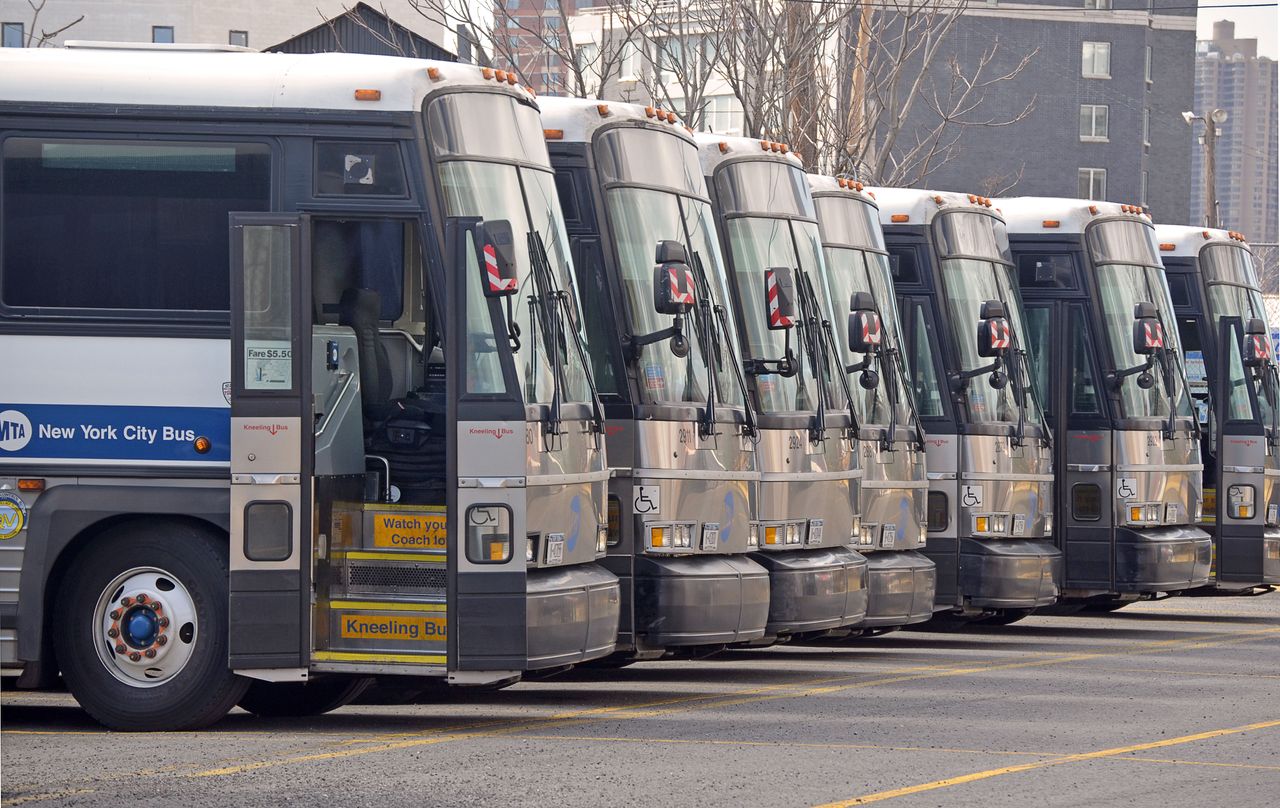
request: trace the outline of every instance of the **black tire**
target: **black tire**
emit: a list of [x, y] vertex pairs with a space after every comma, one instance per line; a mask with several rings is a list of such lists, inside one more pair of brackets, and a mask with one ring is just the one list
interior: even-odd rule
[[1004, 609], [995, 614], [975, 621], [974, 622], [979, 625], [1000, 626], [1010, 625], [1019, 621], [1032, 614], [1036, 610], [1032, 609]]
[[[121, 524], [96, 537], [74, 558], [56, 594], [52, 631], [58, 662], [68, 688], [85, 710], [104, 726], [121, 731], [160, 731], [197, 729], [218, 721], [236, 704], [249, 682], [231, 672], [228, 666], [228, 567], [225, 537], [183, 522], [157, 522]], [[107, 585], [128, 570], [151, 567], [162, 570], [179, 582], [189, 596], [198, 624], [185, 665], [164, 683], [149, 687], [130, 685], [118, 678], [99, 657], [97, 642], [107, 643], [95, 621], [95, 611]]]
[[252, 681], [238, 703], [238, 707], [261, 717], [300, 717], [321, 715], [349, 704], [363, 693], [375, 680], [371, 677], [330, 676], [302, 683], [276, 683], [261, 681]]

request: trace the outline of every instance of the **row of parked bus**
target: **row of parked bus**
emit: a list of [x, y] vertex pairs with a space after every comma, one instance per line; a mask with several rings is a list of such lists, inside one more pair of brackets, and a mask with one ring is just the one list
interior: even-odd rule
[[1138, 206], [1070, 199], [990, 199], [811, 175], [784, 143], [693, 133], [672, 112], [624, 103], [535, 97], [504, 71], [461, 64], [335, 54], [297, 56], [200, 47], [148, 48], [82, 43], [63, 49], [0, 51], [0, 666], [26, 688], [62, 680], [93, 717], [116, 729], [198, 728], [238, 705], [264, 715], [319, 713], [351, 701], [369, 684], [497, 686], [581, 664], [610, 665], [788, 641], [852, 639], [926, 621], [1011, 623], [1038, 609], [1107, 610], [1175, 592], [1259, 592], [1280, 581], [1277, 371], [1251, 254], [1239, 233], [1155, 225]]

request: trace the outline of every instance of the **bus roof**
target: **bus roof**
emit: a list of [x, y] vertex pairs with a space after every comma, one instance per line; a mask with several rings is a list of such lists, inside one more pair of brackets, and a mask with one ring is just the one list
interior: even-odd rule
[[559, 132], [556, 139], [568, 142], [589, 143], [599, 128], [624, 122], [641, 125], [680, 136], [692, 144], [693, 138], [674, 114], [658, 108], [623, 102], [561, 97], [545, 97], [538, 101], [545, 130], [555, 130]]
[[879, 204], [880, 221], [882, 225], [901, 224], [929, 224], [938, 212], [956, 208], [979, 209], [999, 215], [999, 211], [991, 207], [986, 198], [975, 195], [956, 192], [890, 187], [867, 188]]
[[1242, 234], [1224, 230], [1176, 225], [1157, 224], [1155, 230], [1162, 257], [1197, 257], [1204, 246], [1211, 243], [1226, 243], [1232, 246], [1238, 246], [1252, 252]]
[[807, 176], [810, 191], [812, 195], [824, 194], [845, 196], [854, 199], [872, 207], [878, 209], [874, 194], [865, 189], [862, 183], [826, 175], [809, 173]]
[[[427, 93], [451, 85], [491, 88], [527, 98], [530, 91], [498, 80], [501, 72], [466, 64], [397, 57], [339, 53], [293, 54], [197, 49], [187, 45], [138, 48], [107, 44], [66, 49], [0, 49], [0, 102], [161, 106], [389, 111], [419, 111]], [[377, 100], [356, 100], [356, 90], [378, 91], [360, 95]]]
[[1051, 232], [1061, 234], [1082, 234], [1089, 223], [1097, 217], [1124, 217], [1150, 225], [1152, 219], [1137, 206], [1112, 202], [1070, 198], [1038, 197], [1010, 197], [995, 200], [996, 206], [1002, 210], [1010, 234], [1035, 234]]
[[752, 138], [699, 133], [694, 135], [698, 146], [702, 170], [705, 176], [711, 176], [720, 163], [733, 159], [744, 157], [762, 158], [776, 162], [781, 162], [794, 167], [804, 168], [800, 158], [785, 145], [771, 141]]

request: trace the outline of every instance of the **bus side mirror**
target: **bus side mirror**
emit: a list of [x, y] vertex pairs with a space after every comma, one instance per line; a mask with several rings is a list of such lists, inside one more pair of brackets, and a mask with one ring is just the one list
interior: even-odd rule
[[1262, 319], [1250, 318], [1245, 323], [1241, 354], [1243, 362], [1246, 367], [1259, 367], [1265, 365], [1270, 358], [1270, 347], [1266, 324]]
[[793, 271], [790, 267], [774, 267], [764, 270], [765, 307], [767, 326], [770, 330], [786, 330], [794, 327], [797, 318], [796, 309], [795, 283]]
[[693, 274], [687, 262], [687, 254], [683, 245], [676, 241], [667, 240], [659, 242], [655, 254], [655, 260], [658, 265], [654, 272], [654, 306], [657, 313], [671, 315], [682, 315], [692, 310], [695, 300]]
[[1149, 356], [1165, 348], [1163, 328], [1157, 316], [1158, 310], [1152, 302], [1139, 302], [1134, 305], [1133, 345], [1134, 354]]
[[977, 334], [977, 349], [979, 357], [990, 358], [1005, 356], [1011, 345], [1011, 327], [1006, 315], [1003, 302], [999, 300], [987, 300], [981, 306]]
[[484, 283], [484, 293], [486, 297], [495, 298], [513, 296], [518, 290], [518, 278], [516, 267], [513, 231], [509, 220], [492, 220], [483, 223], [479, 231], [482, 247]]
[[849, 350], [858, 353], [873, 353], [879, 349], [882, 343], [882, 324], [880, 316], [876, 309], [872, 295], [864, 291], [854, 292], [851, 298], [848, 331]]

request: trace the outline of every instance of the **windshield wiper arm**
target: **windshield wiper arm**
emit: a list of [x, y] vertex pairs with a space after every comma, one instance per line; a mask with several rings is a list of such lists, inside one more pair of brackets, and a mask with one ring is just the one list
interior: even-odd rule
[[545, 435], [562, 435], [562, 397], [563, 359], [560, 348], [562, 342], [560, 330], [563, 326], [554, 309], [558, 307], [557, 296], [561, 293], [556, 288], [551, 277], [548, 260], [540, 234], [531, 231], [528, 235], [527, 242], [534, 278], [540, 294], [530, 298], [531, 305], [538, 303], [543, 336], [552, 359], [553, 393], [548, 415], [543, 427]]
[[[832, 345], [824, 338], [831, 323], [821, 317], [821, 308], [811, 279], [806, 269], [796, 268], [798, 295], [804, 326], [801, 336], [808, 349], [817, 393], [817, 403], [815, 409], [815, 426], [811, 431], [810, 442], [820, 441], [825, 433], [827, 407], [835, 405], [830, 387], [832, 366], [839, 367], [843, 364], [838, 355], [831, 353]], [[851, 393], [847, 386], [847, 375], [839, 374], [847, 392]], [[850, 404], [852, 416], [852, 398]]]
[[698, 311], [697, 316], [699, 330], [700, 350], [707, 373], [707, 384], [706, 405], [699, 427], [702, 438], [708, 438], [715, 434], [716, 412], [716, 368], [719, 360], [714, 351], [712, 313], [712, 306], [709, 295], [709, 285], [706, 280], [701, 256], [696, 250], [692, 254]]

